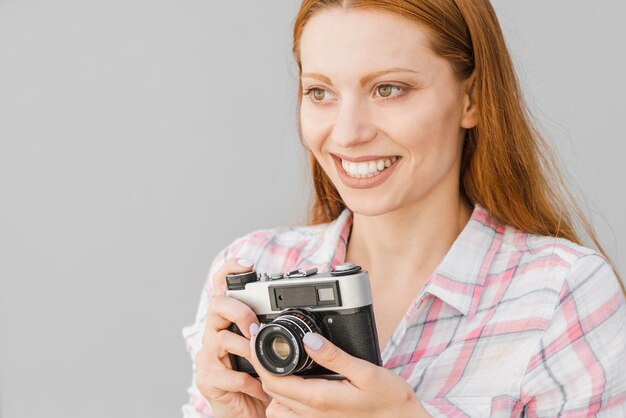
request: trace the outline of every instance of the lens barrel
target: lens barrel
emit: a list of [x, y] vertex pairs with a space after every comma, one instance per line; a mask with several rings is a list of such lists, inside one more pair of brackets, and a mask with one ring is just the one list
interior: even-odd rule
[[303, 310], [297, 309], [291, 309], [285, 311], [278, 317], [263, 327], [257, 336], [255, 347], [255, 351], [261, 365], [269, 372], [276, 375], [287, 375], [305, 371], [311, 367], [313, 362], [304, 349], [303, 338], [307, 332], [320, 332], [316, 322], [310, 314]]

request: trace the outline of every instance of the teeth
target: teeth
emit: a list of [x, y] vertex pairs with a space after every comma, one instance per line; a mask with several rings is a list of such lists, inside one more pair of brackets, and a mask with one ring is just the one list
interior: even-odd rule
[[389, 167], [399, 158], [394, 156], [390, 158], [358, 163], [342, 160], [341, 161], [342, 166], [347, 173], [352, 177], [359, 178], [367, 178], [375, 176], [380, 172]]

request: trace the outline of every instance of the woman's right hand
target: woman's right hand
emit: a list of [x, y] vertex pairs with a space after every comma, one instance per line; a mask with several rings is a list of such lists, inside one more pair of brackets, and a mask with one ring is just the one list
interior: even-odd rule
[[[265, 417], [265, 411], [270, 402], [268, 395], [263, 391], [261, 383], [247, 373], [233, 370], [229, 355], [231, 353], [250, 360], [250, 326], [258, 323], [257, 317], [248, 306], [237, 300], [224, 295], [226, 288], [226, 274], [240, 273], [252, 270], [252, 263], [247, 260], [231, 258], [225, 264], [212, 278], [214, 291], [214, 295], [209, 306], [202, 346], [195, 359], [197, 371], [195, 377], [196, 384], [201, 393], [209, 402], [216, 418], [243, 417]], [[227, 329], [234, 322], [246, 337], [235, 334]]]

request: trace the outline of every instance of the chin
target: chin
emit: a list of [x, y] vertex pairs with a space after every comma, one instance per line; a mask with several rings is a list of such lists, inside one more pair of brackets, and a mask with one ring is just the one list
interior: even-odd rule
[[354, 213], [364, 216], [373, 217], [382, 215], [391, 212], [397, 208], [397, 206], [380, 199], [364, 199], [342, 198], [347, 207]]

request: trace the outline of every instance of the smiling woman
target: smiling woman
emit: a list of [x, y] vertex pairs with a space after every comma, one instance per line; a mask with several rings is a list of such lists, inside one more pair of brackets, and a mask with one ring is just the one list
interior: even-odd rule
[[[308, 226], [255, 231], [234, 241], [214, 259], [195, 323], [183, 331], [197, 368], [185, 416], [329, 417], [464, 416], [623, 416], [626, 411], [626, 306], [622, 282], [560, 176], [546, 144], [531, 123], [495, 13], [488, 0], [403, 1], [399, 0], [304, 0], [295, 21], [293, 53], [301, 73], [298, 100], [300, 137], [311, 158], [315, 195]], [[273, 375], [262, 369], [251, 347], [259, 330], [257, 316], [248, 306], [224, 295], [226, 273], [289, 271], [298, 268], [329, 270], [350, 260], [369, 273], [382, 366], [353, 357], [317, 334], [309, 333], [302, 338], [309, 356], [317, 363], [348, 378], [342, 382]], [[232, 368], [228, 353], [246, 357], [255, 368], [260, 380]], [[591, 236], [598, 249], [582, 246], [574, 220]], [[228, 329], [234, 322], [244, 334], [236, 335]]]

